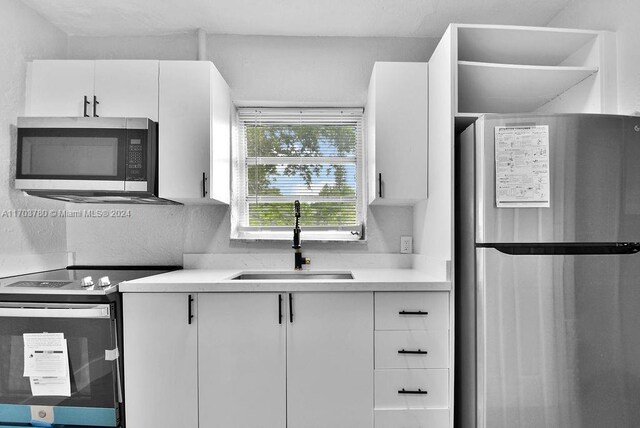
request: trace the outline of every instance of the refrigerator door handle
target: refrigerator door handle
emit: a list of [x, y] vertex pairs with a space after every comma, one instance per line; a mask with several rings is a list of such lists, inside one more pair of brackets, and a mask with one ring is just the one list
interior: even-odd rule
[[634, 242], [628, 242], [626, 243], [529, 243], [507, 244], [477, 244], [477, 247], [484, 248], [493, 248], [505, 254], [512, 255], [532, 255], [536, 256], [543, 255], [615, 255], [634, 254], [640, 252], [640, 243]]

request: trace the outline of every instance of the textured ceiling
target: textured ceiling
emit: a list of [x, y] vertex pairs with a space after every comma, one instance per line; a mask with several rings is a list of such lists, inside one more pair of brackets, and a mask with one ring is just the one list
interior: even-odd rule
[[307, 0], [52, 0], [21, 0], [68, 34], [81, 36], [156, 35], [190, 31], [203, 27], [208, 33], [225, 34], [307, 36], [416, 37], [440, 37], [450, 22], [544, 26], [572, 0]]

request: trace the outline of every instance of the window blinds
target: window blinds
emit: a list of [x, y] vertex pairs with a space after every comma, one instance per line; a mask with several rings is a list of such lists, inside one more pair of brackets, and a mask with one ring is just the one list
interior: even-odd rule
[[301, 200], [301, 226], [318, 230], [360, 230], [362, 223], [363, 180], [362, 123], [362, 109], [268, 109], [242, 108], [238, 110], [239, 130], [239, 156], [235, 178], [238, 182], [238, 219], [240, 228], [274, 230], [294, 227], [293, 200]]

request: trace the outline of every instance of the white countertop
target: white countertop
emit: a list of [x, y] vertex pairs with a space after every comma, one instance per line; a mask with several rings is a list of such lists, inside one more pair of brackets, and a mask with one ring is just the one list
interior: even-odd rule
[[234, 269], [186, 269], [120, 283], [119, 288], [121, 292], [185, 292], [189, 293], [212, 292], [295, 292], [304, 291], [451, 291], [451, 281], [438, 279], [418, 270], [410, 269], [350, 269], [320, 270], [302, 271], [313, 273], [332, 273], [351, 272], [354, 278], [341, 280], [335, 279], [323, 279], [303, 280], [297, 279], [281, 280], [232, 280], [232, 278], [242, 273], [274, 273], [285, 272], [281, 270], [263, 270], [257, 271]]

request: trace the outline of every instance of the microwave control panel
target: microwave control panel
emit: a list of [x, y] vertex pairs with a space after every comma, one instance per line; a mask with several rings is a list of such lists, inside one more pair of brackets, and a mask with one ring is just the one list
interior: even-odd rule
[[127, 143], [126, 177], [126, 181], [146, 181], [146, 141], [141, 138], [130, 138]]

